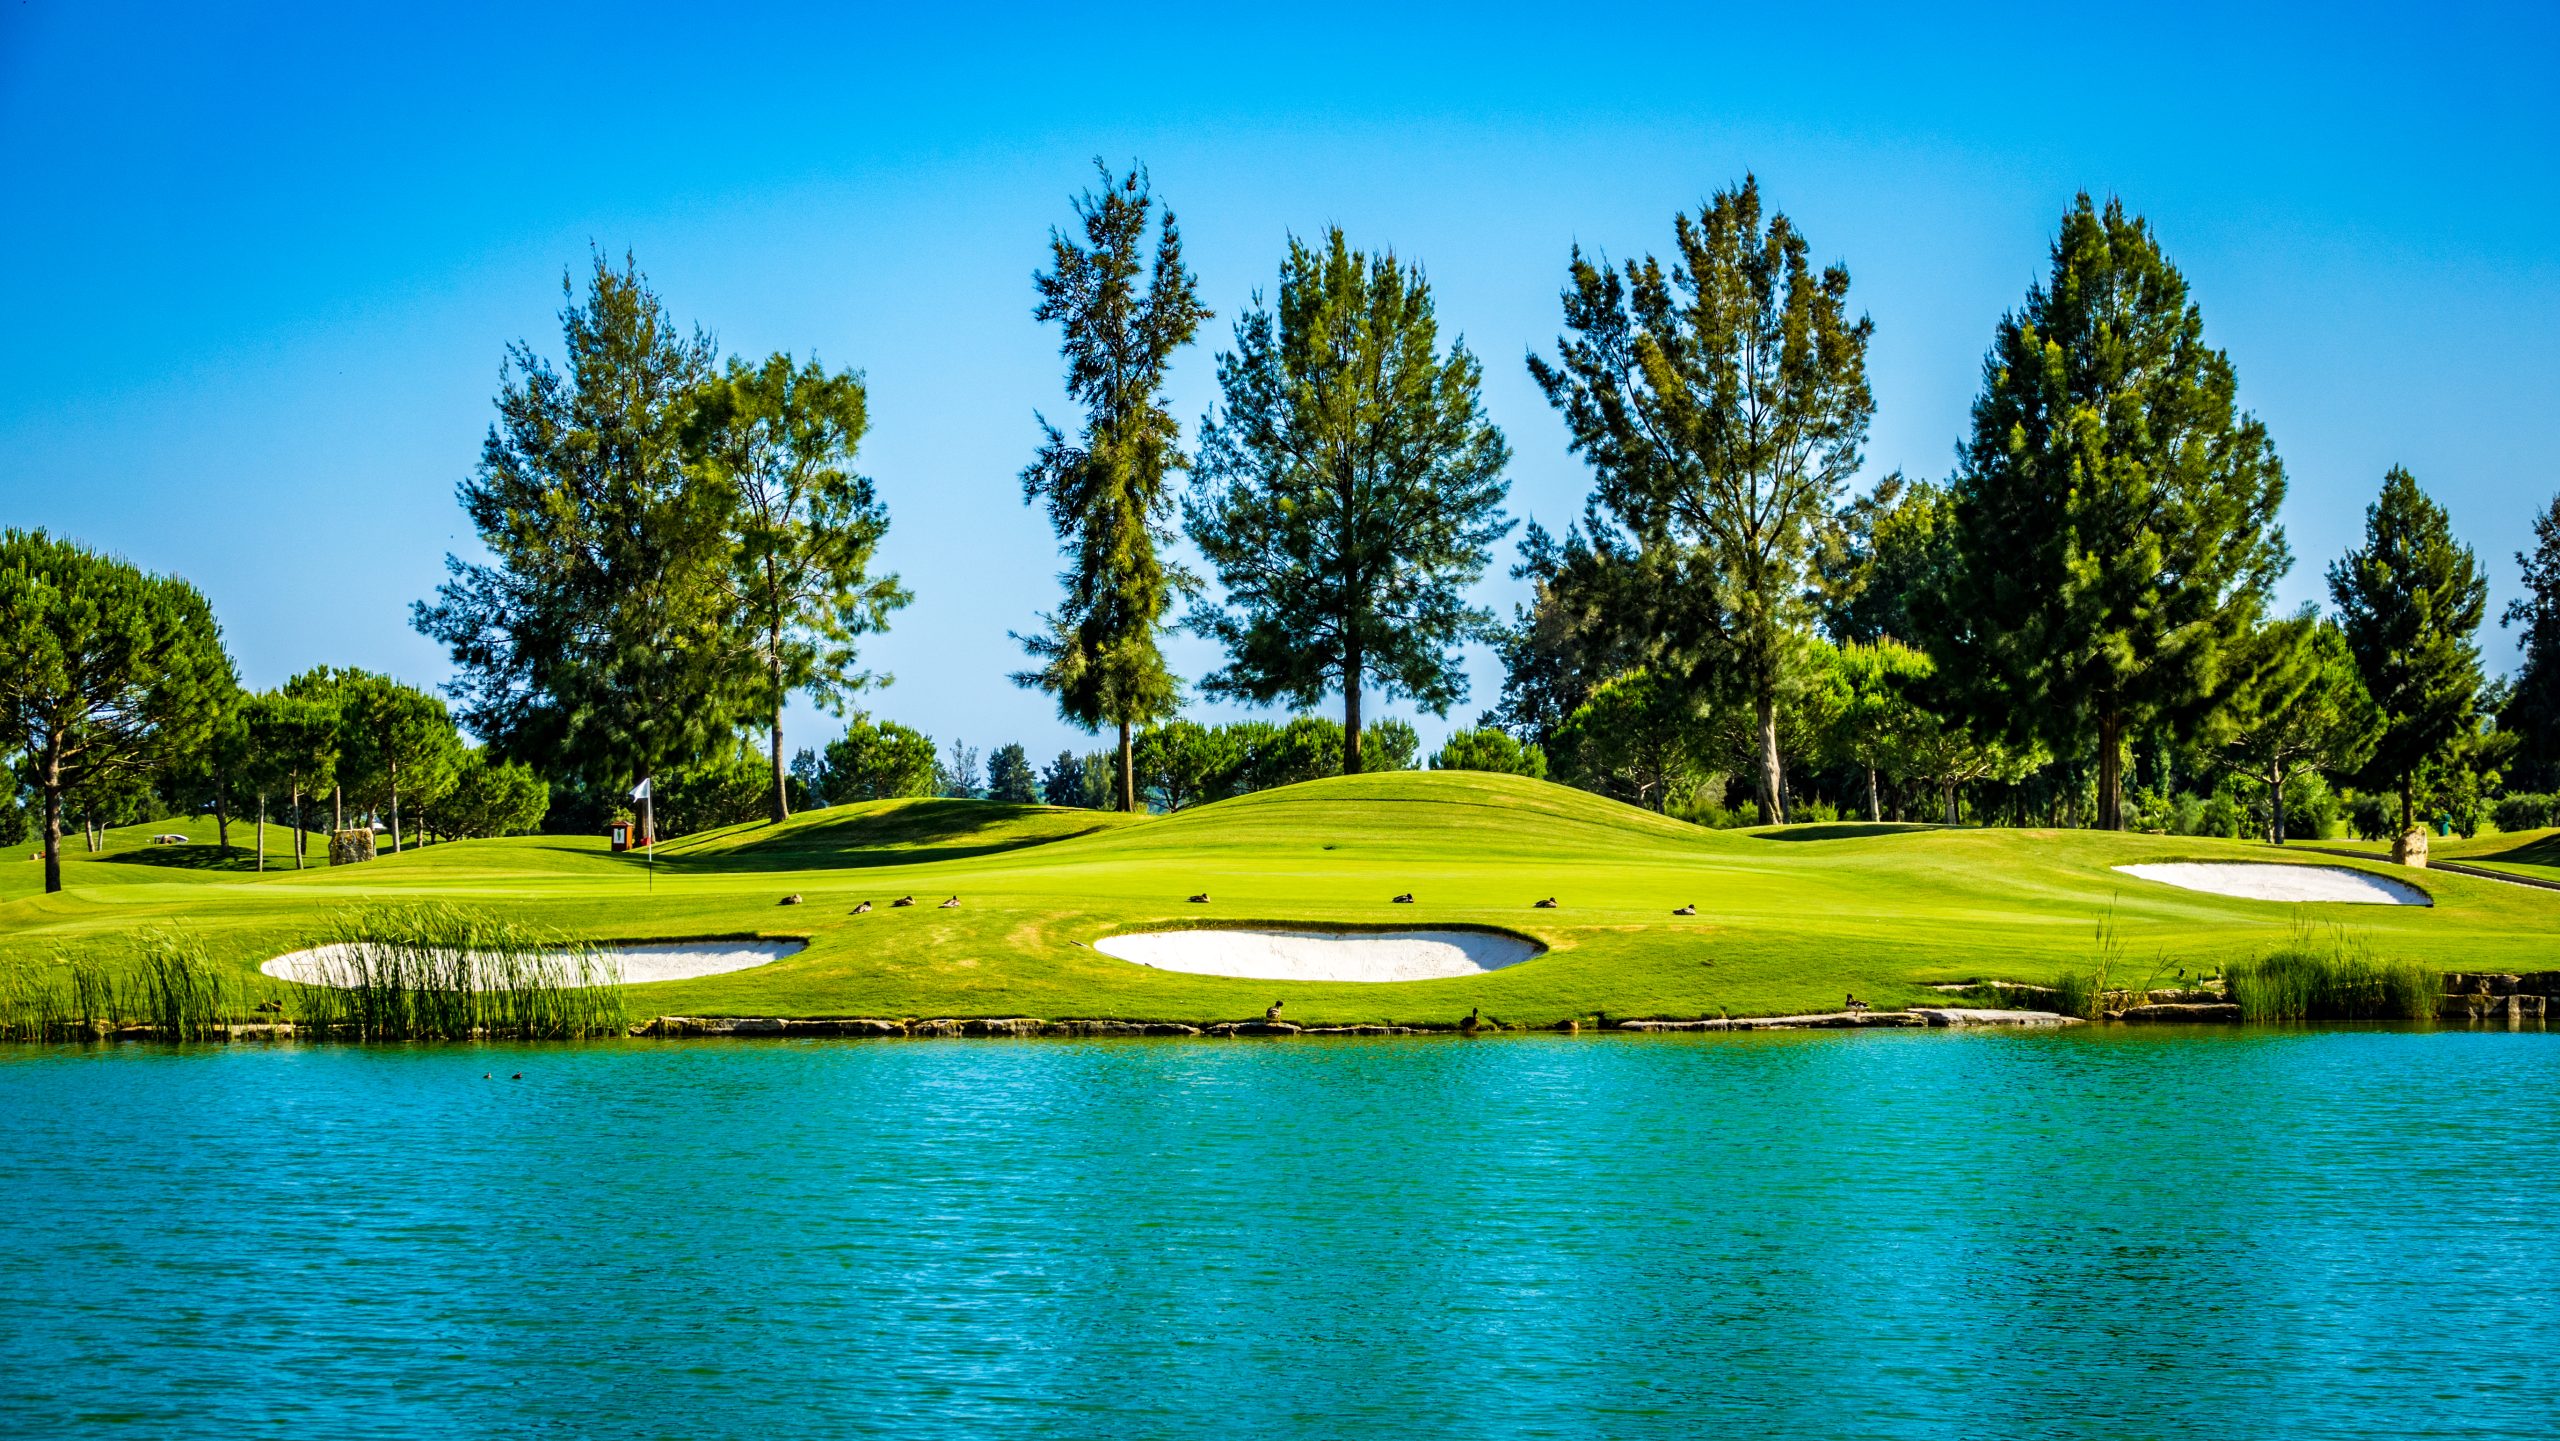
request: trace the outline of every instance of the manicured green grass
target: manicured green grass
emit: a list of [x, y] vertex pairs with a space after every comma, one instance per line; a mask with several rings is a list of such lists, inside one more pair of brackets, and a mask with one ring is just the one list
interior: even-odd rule
[[[977, 802], [909, 801], [842, 807], [663, 845], [654, 867], [595, 838], [540, 837], [436, 846], [356, 867], [249, 874], [114, 851], [73, 857], [65, 894], [41, 898], [22, 876], [0, 907], [0, 966], [42, 964], [65, 952], [112, 964], [140, 928], [182, 926], [200, 934], [213, 960], [247, 971], [279, 952], [321, 938], [352, 908], [384, 901], [443, 901], [592, 940], [748, 935], [807, 937], [810, 947], [787, 961], [727, 976], [633, 988], [634, 1014], [1106, 1017], [1199, 1020], [1256, 1015], [1277, 997], [1299, 1021], [1449, 1023], [1473, 1008], [1510, 1025], [1574, 1018], [1782, 1013], [1837, 1008], [1849, 991], [1881, 1007], [1940, 998], [1926, 982], [1995, 978], [2047, 983], [2092, 961], [2097, 923], [2111, 911], [2124, 951], [2113, 985], [2210, 969], [2281, 948], [2305, 911], [2346, 926], [2377, 957], [2462, 969], [2560, 966], [2560, 895], [2449, 874], [2407, 875], [2436, 899], [2434, 908], [2306, 907], [2214, 897], [2119, 875], [2112, 865], [2177, 858], [2359, 863], [2247, 843], [2074, 832], [1825, 825], [1730, 833], [1703, 830], [1560, 786], [1483, 774], [1408, 772], [1314, 782], [1154, 819]], [[1118, 962], [1089, 948], [1093, 940], [1132, 927], [1245, 922], [1504, 926], [1544, 941], [1549, 954], [1486, 977], [1386, 985], [1277, 983], [1188, 976]]]
[[[2456, 837], [2434, 838], [2430, 846], [2430, 856], [2560, 883], [2560, 829], [2546, 828], [2514, 833], [2486, 833], [2468, 838]], [[2343, 841], [2322, 843], [2387, 857], [2391, 850], [2388, 842]]]

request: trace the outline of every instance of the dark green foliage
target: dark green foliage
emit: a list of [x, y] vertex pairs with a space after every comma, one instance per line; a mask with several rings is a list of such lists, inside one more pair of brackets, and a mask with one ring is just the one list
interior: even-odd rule
[[1044, 768], [1041, 779], [1043, 801], [1051, 806], [1092, 808], [1088, 792], [1085, 759], [1069, 751], [1062, 751], [1054, 761]]
[[2514, 832], [2560, 826], [2560, 795], [2541, 793], [2512, 793], [2498, 800], [2492, 812], [2494, 823], [2501, 832]]
[[702, 473], [687, 445], [690, 408], [713, 371], [714, 347], [707, 335], [680, 333], [633, 264], [617, 271], [599, 254], [582, 304], [564, 276], [565, 371], [521, 343], [509, 347], [493, 425], [474, 475], [458, 489], [462, 507], [492, 559], [482, 564], [448, 556], [449, 580], [412, 612], [417, 629], [447, 646], [459, 673], [450, 687], [465, 725], [505, 757], [611, 789], [713, 751], [728, 740], [741, 713], [741, 682], [730, 632], [736, 622], [731, 492]]
[[2500, 717], [2500, 730], [2516, 737], [2518, 748], [2510, 779], [2548, 788], [2560, 788], [2560, 495], [2555, 495], [2548, 509], [2533, 520], [2534, 547], [2517, 553], [2525, 592], [2504, 611], [2503, 625], [2522, 628], [2522, 663]]
[[[1811, 269], [1806, 242], [1782, 213], [1764, 214], [1755, 176], [1714, 195], [1696, 217], [1675, 216], [1676, 258], [1669, 268], [1651, 255], [1615, 273], [1574, 252], [1564, 306], [1569, 331], [1554, 365], [1532, 356], [1529, 369], [1567, 424], [1573, 447], [1596, 472], [1595, 506], [1625, 528], [1644, 552], [1672, 551], [1714, 591], [1718, 678], [1741, 689], [1756, 711], [1762, 820], [1782, 819], [1785, 786], [1776, 715], [1799, 670], [1813, 554], [1839, 491], [1856, 469], [1873, 406], [1863, 367], [1872, 322], [1848, 317], [1846, 268]], [[1660, 679], [1677, 679], [1676, 668], [1656, 666]]]
[[2471, 549], [2454, 541], [2446, 512], [2425, 495], [2409, 471], [2395, 466], [2387, 473], [2380, 496], [2367, 512], [2366, 543], [2330, 567], [2328, 577], [2342, 633], [2381, 721], [2365, 771], [2368, 776], [2397, 790], [2403, 832], [2413, 823], [2422, 770], [2446, 758], [2473, 725], [2482, 683], [2476, 634], [2486, 612], [2486, 587]]
[[833, 803], [823, 790], [824, 762], [822, 753], [815, 749], [803, 747], [794, 754], [788, 770], [792, 783], [815, 805], [825, 805]]
[[912, 599], [894, 575], [872, 576], [869, 568], [889, 521], [870, 480], [850, 468], [867, 424], [867, 397], [861, 377], [777, 354], [755, 367], [735, 358], [693, 398], [687, 443], [704, 478], [728, 491], [733, 515], [734, 645], [741, 656], [746, 703], [768, 732], [770, 763], [766, 770], [770, 818], [778, 822], [790, 814], [781, 717], [789, 696], [802, 691], [839, 714], [846, 698], [873, 679], [855, 671], [857, 637], [885, 629], [888, 614]]
[[1138, 737], [1134, 755], [1139, 788], [1152, 808], [1169, 813], [1231, 794], [1240, 748], [1233, 733], [1178, 719], [1150, 727]]
[[1488, 726], [1454, 732], [1429, 759], [1432, 770], [1468, 770], [1521, 775], [1544, 779], [1548, 768], [1545, 753], [1534, 744], [1523, 744], [1506, 731]]
[[998, 748], [990, 755], [987, 765], [987, 799], [1012, 804], [1037, 804], [1041, 802], [1040, 778], [1030, 764], [1024, 747], [1016, 742]]
[[2364, 763], [2380, 719], [2365, 689], [2343, 632], [2307, 606], [2301, 614], [2263, 626], [2234, 647], [2234, 660], [2244, 677], [2218, 722], [2225, 735], [2223, 757], [2230, 768], [2265, 790], [2271, 812], [2265, 838], [2281, 844], [2289, 837], [2285, 807], [2288, 783], [2300, 769], [2346, 774]]
[[1662, 813], [1683, 805], [1715, 770], [1715, 761], [1726, 751], [1708, 716], [1699, 710], [1688, 687], [1638, 669], [1599, 685], [1558, 732], [1550, 761], [1559, 780]]
[[1053, 270], [1034, 276], [1041, 298], [1034, 317], [1061, 322], [1069, 394], [1087, 412], [1082, 432], [1074, 441], [1043, 419], [1044, 445], [1023, 476], [1026, 502], [1043, 503], [1069, 561], [1063, 602], [1023, 644], [1040, 666], [1014, 678], [1056, 696], [1062, 717], [1088, 730], [1114, 724], [1120, 734], [1120, 809], [1138, 806], [1131, 772], [1133, 727], [1175, 713], [1181, 686], [1165, 664], [1157, 637], [1174, 594], [1189, 579], [1163, 561], [1159, 549], [1168, 542], [1169, 479], [1187, 465], [1163, 389], [1173, 356], [1212, 314], [1198, 302], [1195, 279], [1182, 263], [1178, 229], [1169, 209], [1160, 218], [1150, 273], [1144, 254], [1153, 199], [1142, 169], [1117, 179], [1097, 161], [1104, 189], [1075, 201], [1084, 241], [1052, 231]]
[[1490, 633], [1492, 617], [1463, 599], [1510, 523], [1500, 513], [1508, 448], [1479, 405], [1481, 367], [1459, 342], [1440, 352], [1430, 290], [1418, 267], [1353, 251], [1337, 227], [1319, 248], [1292, 239], [1282, 267], [1277, 312], [1257, 305], [1236, 323], [1236, 349], [1219, 357], [1222, 406], [1203, 427], [1200, 472], [1183, 509], [1190, 534], [1218, 573], [1226, 599], [1196, 609], [1191, 626], [1224, 646], [1227, 664], [1205, 682], [1211, 694], [1306, 707], [1339, 689], [1356, 770], [1369, 754], [1359, 740], [1367, 684], [1441, 715], [1465, 694], [1458, 643]]
[[392, 850], [401, 848], [405, 820], [413, 818], [450, 786], [466, 749], [441, 700], [383, 676], [354, 671], [340, 699], [340, 779], [350, 800], [367, 812], [384, 815], [392, 827]]
[[[260, 798], [261, 821], [269, 804], [277, 801], [289, 808], [285, 817], [295, 828], [294, 861], [299, 870], [306, 856], [304, 801], [334, 787], [342, 723], [335, 705], [286, 690], [250, 695], [242, 706], [249, 789]], [[260, 833], [260, 867], [263, 863], [264, 829]]]
[[551, 788], [526, 765], [493, 759], [484, 748], [467, 749], [455, 764], [450, 788], [425, 806], [421, 822], [435, 834], [454, 839], [483, 838], [533, 833], [542, 826], [551, 802]]
[[1920, 632], [1911, 612], [1912, 599], [1938, 583], [1952, 529], [1952, 496], [1946, 488], [1924, 481], [1912, 482], [1896, 471], [1836, 513], [1824, 534], [1814, 565], [1823, 630], [1839, 645], [1868, 644], [1889, 640], [1913, 644]]
[[2262, 425], [2237, 409], [2235, 372], [2226, 355], [2204, 344], [2200, 311], [2146, 226], [2113, 200], [2101, 212], [2084, 194], [2063, 220], [2049, 275], [1997, 329], [1953, 492], [1952, 530], [1941, 583], [1921, 597], [1916, 617], [1951, 702], [1985, 735], [2042, 742], [2063, 757], [2097, 753], [2099, 826], [2120, 826], [2124, 744], [2157, 726], [2192, 735], [2220, 703], [2233, 671], [2226, 652], [2252, 629], [2289, 557], [2275, 516], [2284, 494], [2284, 473]]
[[938, 768], [934, 745], [927, 736], [892, 721], [875, 722], [858, 713], [849, 719], [846, 733], [826, 747], [821, 790], [832, 804], [937, 794]]
[[1552, 753], [1556, 733], [1598, 685], [1631, 669], [1668, 664], [1684, 665], [1702, 652], [1714, 629], [1713, 591], [1684, 560], [1663, 548], [1641, 551], [1596, 509], [1559, 542], [1533, 521], [1526, 529], [1512, 576], [1533, 583], [1532, 599], [1492, 641], [1505, 669], [1504, 694], [1489, 719], [1530, 743]]
[[712, 757], [669, 768], [654, 778], [651, 813], [660, 840], [767, 819], [776, 782], [767, 760], [739, 748]]
[[67, 806], [103, 807], [112, 795], [141, 795], [155, 773], [205, 740], [237, 689], [231, 663], [205, 598], [183, 579], [153, 575], [44, 533], [0, 530], [0, 752], [19, 756], [19, 779], [40, 799], [46, 892], [61, 890], [60, 839]]

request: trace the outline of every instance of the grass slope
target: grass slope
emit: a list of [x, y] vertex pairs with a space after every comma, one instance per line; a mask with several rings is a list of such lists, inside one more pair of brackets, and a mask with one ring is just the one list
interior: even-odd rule
[[[2560, 966], [2560, 895], [2442, 873], [2416, 878], [2437, 900], [2433, 909], [2287, 905], [2212, 897], [2119, 875], [2113, 865], [2173, 859], [2342, 861], [2248, 843], [2058, 831], [1842, 825], [1711, 832], [1557, 785], [1483, 774], [1406, 772], [1318, 781], [1153, 819], [966, 801], [874, 802], [692, 837], [661, 847], [654, 868], [591, 837], [536, 837], [435, 846], [351, 868], [246, 873], [200, 846], [146, 849], [139, 840], [162, 828], [209, 836], [202, 822], [158, 822], [113, 835], [104, 855], [73, 854], [63, 895], [37, 896], [31, 874], [1, 889], [0, 967], [86, 951], [111, 962], [137, 928], [184, 924], [241, 969], [328, 932], [333, 917], [366, 902], [438, 899], [600, 940], [744, 934], [806, 937], [810, 948], [784, 963], [728, 976], [634, 988], [636, 1012], [806, 1015], [1028, 1015], [1200, 1020], [1256, 1014], [1277, 996], [1304, 1022], [1449, 1022], [1475, 1006], [1509, 1024], [1544, 1024], [1568, 1017], [1779, 1013], [1836, 1007], [1849, 990], [1882, 1006], [1929, 999], [1926, 982], [1994, 977], [2042, 982], [2092, 964], [2095, 923], [2112, 910], [2131, 957], [2130, 983], [2264, 952], [2306, 919], [2349, 926], [2379, 953], [2451, 968]], [[1475, 924], [1534, 935], [1551, 953], [1489, 976], [1382, 986], [1234, 981], [1161, 972], [1103, 957], [1089, 942], [1128, 927], [1257, 921], [1357, 925]], [[924, 905], [893, 911], [885, 903], [910, 892]]]

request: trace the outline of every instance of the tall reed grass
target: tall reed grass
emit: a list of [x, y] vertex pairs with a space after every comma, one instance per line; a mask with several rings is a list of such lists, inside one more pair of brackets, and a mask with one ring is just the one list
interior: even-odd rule
[[618, 964], [609, 953], [516, 923], [445, 905], [385, 906], [353, 913], [333, 928], [331, 939], [311, 947], [315, 963], [292, 989], [287, 1004], [299, 1034], [368, 1040], [499, 1038], [568, 1039], [618, 1033], [629, 1023]]
[[237, 1021], [267, 987], [254, 993], [211, 961], [200, 938], [187, 931], [154, 929], [134, 936], [124, 966], [109, 968], [90, 958], [57, 957], [51, 965], [0, 974], [0, 1040], [45, 1042], [102, 1038], [129, 1027], [148, 1027], [157, 1038], [190, 1041], [210, 1038]]
[[2245, 1019], [2277, 1021], [2315, 1019], [2426, 1019], [2437, 1015], [2444, 984], [2442, 974], [2414, 961], [2378, 959], [2363, 941], [2334, 926], [2323, 929], [2299, 921], [2287, 943], [2267, 955], [2231, 966], [2228, 986]]

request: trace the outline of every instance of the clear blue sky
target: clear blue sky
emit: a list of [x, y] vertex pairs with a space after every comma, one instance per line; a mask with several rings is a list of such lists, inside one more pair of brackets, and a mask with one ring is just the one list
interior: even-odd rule
[[[596, 246], [634, 253], [672, 308], [739, 352], [795, 351], [868, 372], [875, 422], [862, 459], [894, 513], [886, 557], [918, 595], [870, 656], [900, 678], [875, 709], [973, 745], [1078, 743], [1038, 696], [1009, 686], [1017, 630], [1054, 599], [1054, 542], [1017, 490], [1039, 409], [1065, 415], [1053, 334], [1032, 323], [1030, 276], [1095, 156], [1143, 159], [1179, 215], [1215, 321], [1175, 377], [1186, 427], [1211, 400], [1214, 349], [1253, 290], [1270, 286], [1285, 234], [1333, 224], [1427, 266], [1444, 319], [1488, 364], [1487, 407], [1514, 443], [1513, 512], [1562, 527], [1588, 487], [1521, 359], [1552, 344], [1568, 247], [1626, 256], [1665, 245], [1671, 215], [1752, 169], [1876, 321], [1871, 473], [1946, 474], [1995, 321], [2040, 273], [2053, 225], [2076, 189], [2118, 194], [2154, 222], [2290, 466], [2291, 601], [2314, 597], [2390, 463], [2410, 465], [2481, 553], [2504, 605], [2529, 516], [2560, 483], [2560, 9], [2513, 7], [2022, 7], [1943, 16], [1933, 7], [1298, 6], [1229, 19], [1206, 7], [192, 6], [0, 0], [0, 524], [44, 526], [194, 580], [210, 595], [249, 683], [332, 662], [439, 682], [447, 662], [406, 620], [468, 536], [453, 498], [489, 422], [502, 346], [520, 336], [556, 352], [560, 276]], [[1495, 697], [1499, 670], [1480, 652], [1462, 722]], [[1479, 594], [1508, 613], [1507, 552]], [[1186, 638], [1176, 660], [1195, 679], [1214, 657]], [[2513, 665], [2512, 637], [2491, 630], [2492, 664]]]

